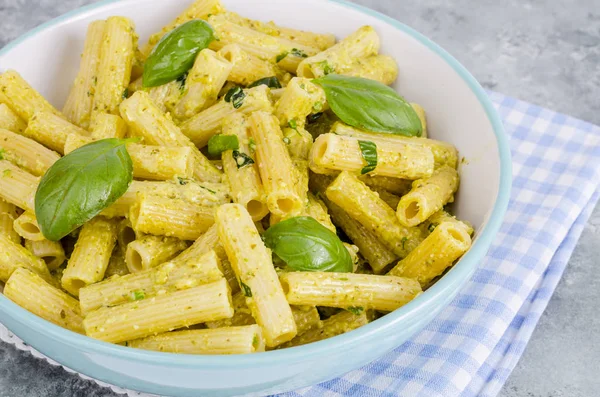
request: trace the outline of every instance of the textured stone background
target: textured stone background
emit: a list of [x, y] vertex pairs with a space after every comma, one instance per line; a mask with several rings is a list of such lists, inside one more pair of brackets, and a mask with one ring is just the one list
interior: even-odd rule
[[[485, 87], [569, 114], [600, 125], [600, 8], [598, 0], [505, 0], [425, 0], [410, 2], [391, 0], [354, 0], [389, 15], [417, 29], [441, 45], [461, 61]], [[600, 206], [590, 220], [561, 283], [541, 320], [523, 357], [502, 392], [501, 397], [589, 397], [598, 395], [600, 388], [598, 373], [600, 350], [600, 273], [596, 269], [600, 251]], [[16, 350], [11, 346], [0, 342], [0, 397], [52, 397], [56, 396], [113, 397], [113, 393]], [[82, 5], [92, 3], [92, 0], [0, 0], [0, 47], [21, 34], [45, 21]]]

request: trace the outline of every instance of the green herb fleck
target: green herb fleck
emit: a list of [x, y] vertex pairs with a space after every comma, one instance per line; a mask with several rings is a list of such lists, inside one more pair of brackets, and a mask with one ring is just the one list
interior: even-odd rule
[[297, 57], [306, 58], [309, 56], [303, 51], [296, 48], [294, 48], [291, 50], [291, 54]]
[[10, 176], [11, 172], [11, 170], [9, 169], [5, 169], [3, 172], [3, 177], [7, 177]]
[[276, 63], [278, 63], [288, 56], [290, 52], [286, 51], [280, 54], [276, 57]]
[[269, 77], [262, 78], [254, 82], [247, 87], [250, 88], [256, 87], [262, 85], [267, 85], [269, 88], [276, 89], [282, 88], [281, 84], [277, 78], [278, 77], [273, 76]]
[[234, 108], [238, 109], [243, 105], [243, 101], [246, 96], [246, 95], [241, 87], [233, 87], [226, 93], [225, 98], [224, 98], [227, 103], [231, 102]]
[[402, 249], [405, 249], [405, 244], [408, 239], [407, 237], [403, 237], [401, 240], [402, 245]]
[[288, 145], [292, 142], [291, 141], [289, 137], [284, 137], [283, 140], [284, 143]]
[[180, 85], [180, 89], [183, 90], [185, 86], [188, 75], [188, 72], [185, 73], [177, 78], [176, 80], [179, 84]]
[[323, 108], [323, 103], [321, 101], [317, 101], [313, 106], [313, 110], [316, 112], [321, 112]]
[[434, 231], [434, 230], [438, 225], [438, 223], [432, 223], [428, 226], [428, 230], [430, 233]]
[[0, 148], [0, 160], [3, 160], [4, 159], [4, 155], [5, 151], [3, 148]]
[[251, 164], [254, 164], [254, 160], [251, 157], [244, 153], [237, 150], [233, 150], [232, 155], [236, 163], [238, 169]]
[[376, 168], [378, 161], [377, 152], [377, 148], [375, 143], [371, 141], [365, 141], [360, 140], [358, 141], [362, 156], [365, 161], [366, 161], [367, 165], [361, 170], [361, 174], [365, 174], [371, 172]]
[[252, 154], [253, 153], [256, 151], [256, 143], [254, 139], [254, 138], [251, 137], [249, 140], [248, 146]]
[[288, 123], [289, 127], [295, 130], [297, 130], [297, 123], [295, 119], [290, 119]]
[[186, 178], [177, 177], [178, 181], [179, 184], [181, 185], [185, 185], [189, 183], [189, 180], [185, 179]]
[[252, 291], [250, 287], [240, 280], [239, 282], [244, 296], [248, 297], [252, 297]]
[[145, 298], [145, 293], [142, 291], [133, 291], [131, 295], [131, 299], [134, 301], [141, 300]]
[[335, 73], [335, 69], [331, 67], [327, 60], [317, 63], [317, 65], [322, 68], [324, 74], [327, 75], [334, 73]]
[[252, 343], [252, 345], [255, 349], [256, 348], [259, 346], [259, 339], [258, 335], [254, 335]]
[[219, 156], [224, 152], [228, 150], [238, 150], [240, 146], [238, 137], [235, 135], [229, 135], [217, 134], [210, 138], [208, 145], [208, 154], [214, 157]]
[[129, 95], [129, 91], [126, 87], [122, 94], [122, 98], [123, 100], [127, 99]]
[[360, 306], [355, 306], [357, 307], [348, 307], [346, 310], [354, 314], [355, 315], [360, 315], [364, 310], [364, 308]]
[[216, 191], [213, 190], [201, 185], [199, 185], [202, 189], [206, 190], [213, 194], [216, 194]]

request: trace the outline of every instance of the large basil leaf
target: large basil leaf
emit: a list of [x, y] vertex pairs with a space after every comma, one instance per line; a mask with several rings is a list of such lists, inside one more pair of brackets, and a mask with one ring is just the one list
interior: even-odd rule
[[312, 81], [324, 89], [328, 103], [334, 113], [344, 122], [352, 126], [370, 131], [398, 134], [408, 136], [422, 136], [422, 126], [419, 118], [412, 106], [391, 88], [377, 81], [363, 78], [330, 74]]
[[165, 84], [181, 77], [193, 66], [196, 57], [199, 52], [207, 47], [215, 38], [214, 32], [211, 26], [206, 22], [202, 20], [191, 20], [174, 29], [163, 37], [156, 46], [144, 64], [143, 79], [143, 87], [153, 87]]
[[133, 178], [133, 171], [132, 162], [125, 145], [130, 140], [104, 139], [86, 145], [72, 152], [58, 160], [46, 173], [42, 178], [38, 187], [35, 198], [35, 210], [37, 221], [44, 236], [49, 240], [56, 241], [62, 238], [98, 214], [124, 194]]
[[291, 268], [298, 271], [352, 272], [353, 266], [352, 260], [348, 251], [336, 234], [323, 226], [312, 217], [301, 216], [282, 221], [271, 227], [264, 233], [263, 238], [266, 246], [276, 255]]

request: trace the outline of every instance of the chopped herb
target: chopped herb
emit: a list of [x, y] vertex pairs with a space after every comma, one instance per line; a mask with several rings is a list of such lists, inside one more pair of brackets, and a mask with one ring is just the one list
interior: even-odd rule
[[87, 96], [90, 97], [91, 96], [91, 92], [89, 91], [87, 91]]
[[10, 176], [11, 172], [11, 170], [9, 169], [7, 169], [3, 171], [3, 176], [5, 177]]
[[125, 347], [126, 347], [130, 346], [128, 345], [128, 341], [125, 341], [124, 343]]
[[3, 160], [4, 159], [4, 155], [5, 151], [3, 148], [0, 148], [0, 160]]
[[323, 108], [323, 103], [321, 101], [317, 101], [313, 106], [313, 110], [316, 112], [321, 112]]
[[97, 83], [97, 76], [94, 76], [93, 79], [93, 84], [96, 85]]
[[241, 87], [233, 87], [226, 93], [225, 98], [224, 98], [227, 103], [231, 102], [234, 108], [238, 109], [243, 105], [243, 101], [246, 95]]
[[290, 128], [295, 129], [293, 130], [297, 130], [297, 123], [295, 119], [291, 119], [293, 120], [289, 120], [288, 124]]
[[181, 185], [185, 185], [189, 183], [190, 182], [186, 179], [179, 177], [177, 177], [178, 181], [179, 184]]
[[296, 48], [294, 48], [291, 50], [291, 54], [297, 57], [306, 58], [309, 56], [303, 51]]
[[232, 155], [236, 163], [238, 169], [251, 164], [254, 164], [254, 160], [251, 157], [244, 153], [237, 150], [233, 150]]
[[316, 64], [322, 68], [325, 75], [329, 75], [330, 74], [335, 73], [335, 69], [331, 67], [327, 60], [323, 61]]
[[129, 91], [126, 87], [122, 94], [122, 98], [123, 100], [127, 99], [129, 95]]
[[244, 296], [249, 297], [253, 297], [252, 292], [250, 287], [240, 280], [239, 282]]
[[277, 89], [282, 88], [281, 84], [277, 78], [278, 77], [273, 76], [269, 77], [262, 78], [254, 82], [247, 87], [250, 88], [256, 87], [262, 85], [266, 85], [270, 88]]
[[188, 72], [185, 73], [176, 79], [176, 80], [179, 84], [180, 85], [180, 89], [183, 89], [185, 86], [188, 75]]
[[213, 190], [201, 185], [199, 185], [201, 188], [206, 190], [213, 194], [216, 194], [216, 191]]
[[131, 295], [131, 299], [134, 301], [141, 300], [145, 298], [145, 293], [142, 291], [134, 291]]
[[438, 223], [431, 223], [428, 227], [428, 231], [431, 233], [438, 225]]
[[276, 63], [278, 63], [282, 60], [289, 55], [289, 52], [286, 51], [280, 54], [276, 57]]
[[360, 306], [355, 306], [357, 307], [348, 307], [346, 310], [354, 314], [355, 315], [360, 315], [364, 310], [364, 308]]
[[286, 137], [284, 137], [283, 140], [284, 143], [288, 145], [292, 142], [291, 141], [290, 138]]
[[376, 168], [378, 161], [377, 152], [377, 148], [375, 143], [371, 141], [367, 141], [359, 140], [358, 142], [360, 147], [363, 159], [367, 162], [367, 165], [361, 170], [361, 174], [365, 174], [371, 172]]
[[253, 153], [256, 151], [256, 143], [254, 139], [254, 138], [251, 137], [249, 140], [248, 146], [252, 154]]
[[208, 145], [208, 151], [209, 155], [214, 156], [220, 156], [224, 151], [231, 150], [238, 150], [240, 146], [238, 138], [236, 135], [229, 135], [217, 134], [210, 138]]
[[259, 344], [259, 339], [258, 335], [254, 335], [252, 343], [252, 346], [255, 348], [257, 348]]
[[311, 124], [315, 122], [323, 116], [323, 112], [319, 112], [319, 113], [312, 114], [308, 116], [307, 117], [307, 121], [310, 125]]
[[402, 245], [402, 249], [405, 249], [405, 244], [408, 239], [407, 237], [403, 237], [401, 240]]

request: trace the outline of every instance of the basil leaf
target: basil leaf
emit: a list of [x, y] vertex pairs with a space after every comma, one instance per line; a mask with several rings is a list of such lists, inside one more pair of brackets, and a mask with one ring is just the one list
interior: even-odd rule
[[302, 216], [288, 219], [278, 223], [267, 230], [263, 236], [265, 245], [291, 268], [298, 271], [352, 272], [353, 264], [349, 253], [337, 235], [311, 217]]
[[232, 87], [226, 94], [224, 98], [225, 102], [231, 102], [234, 108], [236, 109], [240, 108], [243, 104], [243, 101], [246, 95], [241, 87]]
[[408, 136], [422, 136], [422, 126], [419, 118], [411, 105], [407, 102], [391, 88], [375, 80], [331, 74], [312, 81], [324, 89], [328, 103], [335, 114], [345, 123], [355, 127], [375, 132], [382, 132]]
[[274, 89], [278, 89], [282, 88], [281, 84], [277, 78], [278, 77], [273, 76], [269, 77], [262, 78], [254, 82], [247, 87], [250, 88], [256, 87], [262, 85], [266, 85], [270, 88]]
[[49, 240], [57, 241], [88, 221], [114, 202], [125, 193], [133, 178], [133, 171], [132, 162], [125, 145], [131, 140], [105, 139], [85, 145], [61, 158], [48, 170], [39, 183], [35, 198], [35, 210], [37, 221], [44, 236]]
[[367, 166], [366, 166], [361, 170], [361, 174], [365, 174], [372, 171], [376, 168], [378, 161], [377, 152], [377, 148], [375, 143], [371, 141], [367, 141], [359, 140], [358, 142], [360, 147], [363, 159], [367, 162]]
[[191, 20], [174, 29], [162, 38], [152, 52], [144, 64], [143, 79], [143, 87], [153, 87], [165, 84], [181, 77], [193, 66], [196, 57], [199, 52], [207, 47], [215, 38], [214, 32], [211, 26], [203, 20]]
[[239, 149], [239, 141], [237, 136], [233, 135], [226, 135], [218, 134], [211, 137], [208, 143], [208, 151], [209, 155], [214, 156], [220, 156], [222, 152], [229, 150], [235, 150]]
[[279, 54], [276, 58], [276, 63], [278, 63], [289, 55], [289, 52], [287, 51], [284, 52]]
[[251, 297], [253, 296], [251, 288], [246, 284], [240, 280], [239, 279], [239, 283], [241, 287], [243, 294], [247, 297]]
[[233, 150], [232, 155], [236, 163], [238, 169], [248, 165], [254, 164], [254, 160], [251, 157], [244, 153], [237, 150]]

